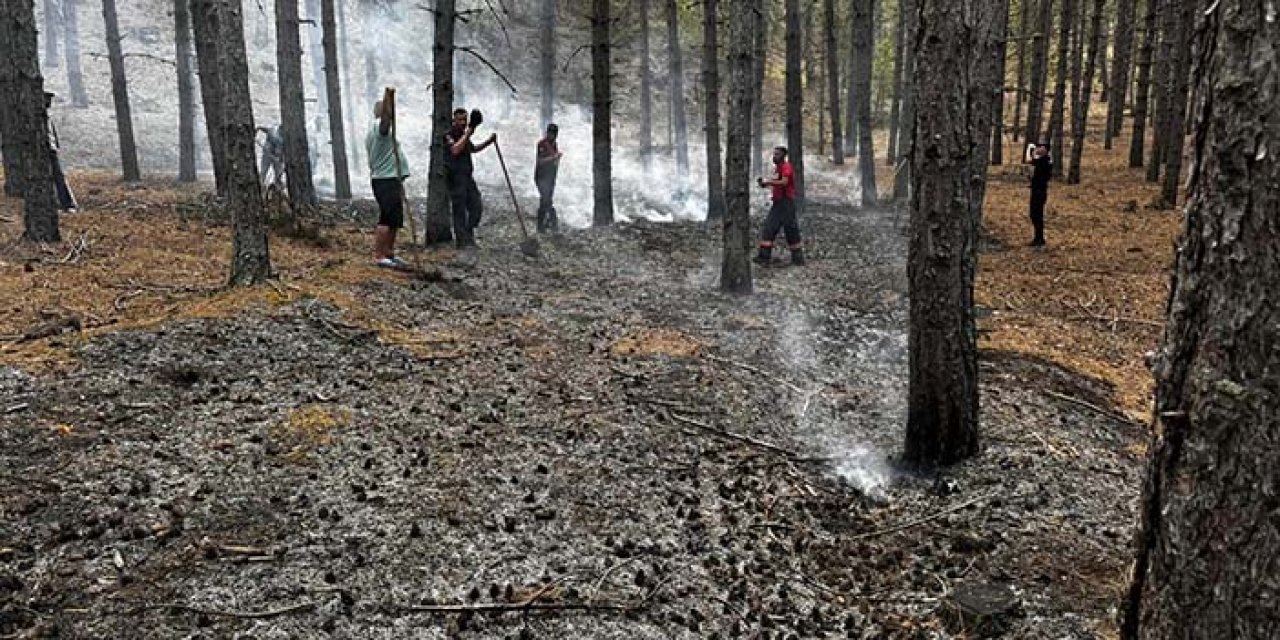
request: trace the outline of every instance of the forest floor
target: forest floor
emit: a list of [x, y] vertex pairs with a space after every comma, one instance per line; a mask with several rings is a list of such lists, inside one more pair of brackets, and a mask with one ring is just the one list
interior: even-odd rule
[[[1150, 194], [1138, 176], [1100, 152], [1096, 180], [1051, 192], [1048, 251], [1026, 248], [1025, 177], [997, 169], [989, 195], [978, 295], [982, 307], [982, 453], [936, 476], [920, 477], [894, 468], [905, 414], [906, 356], [905, 212], [827, 205], [818, 185], [804, 220], [811, 265], [756, 270], [756, 295], [743, 299], [717, 294], [719, 232], [696, 224], [631, 223], [543, 238], [540, 259], [523, 258], [510, 212], [493, 192], [478, 252], [406, 252], [422, 269], [414, 275], [369, 266], [369, 205], [329, 210], [328, 247], [273, 238], [274, 283], [250, 289], [222, 290], [229, 252], [228, 230], [205, 218], [197, 192], [158, 182], [130, 188], [100, 174], [75, 174], [85, 212], [64, 218], [65, 243], [41, 247], [19, 243], [20, 205], [0, 201], [0, 637], [135, 638], [362, 638], [971, 637], [991, 631], [1018, 638], [1089, 638], [1113, 635], [1145, 450], [1149, 381], [1141, 357], [1156, 344], [1177, 215], [1144, 209]], [[958, 614], [973, 601], [997, 603], [989, 619]]]

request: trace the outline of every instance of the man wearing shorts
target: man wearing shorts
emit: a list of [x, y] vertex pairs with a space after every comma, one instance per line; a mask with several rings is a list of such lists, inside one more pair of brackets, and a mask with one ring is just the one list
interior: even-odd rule
[[409, 165], [393, 135], [395, 116], [395, 89], [387, 87], [383, 99], [375, 104], [374, 110], [375, 120], [366, 136], [366, 148], [373, 191], [379, 207], [379, 219], [375, 230], [374, 247], [374, 259], [378, 266], [388, 268], [407, 268], [408, 264], [393, 254], [398, 230], [403, 226], [405, 211], [403, 180], [409, 176]]

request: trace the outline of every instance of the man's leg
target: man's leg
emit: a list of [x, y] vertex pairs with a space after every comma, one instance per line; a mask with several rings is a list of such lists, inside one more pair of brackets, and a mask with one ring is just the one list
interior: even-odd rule
[[467, 207], [470, 227], [472, 231], [480, 224], [483, 213], [483, 205], [482, 198], [477, 185], [474, 180], [470, 180], [467, 195]]
[[1047, 199], [1047, 190], [1033, 190], [1031, 194], [1030, 211], [1030, 216], [1034, 231], [1034, 236], [1032, 242], [1032, 246], [1041, 246], [1045, 244], [1044, 233], [1044, 210]]
[[804, 265], [805, 261], [802, 238], [797, 218], [795, 200], [785, 200], [779, 202], [782, 209], [781, 217], [783, 230], [787, 241], [792, 263], [796, 265]]
[[554, 205], [554, 195], [556, 183], [556, 177], [553, 175], [548, 181], [549, 185], [547, 198], [548, 206], [548, 229], [553, 232], [558, 231], [558, 217]]
[[542, 179], [535, 181], [536, 186], [539, 193], [539, 206], [537, 211], [536, 226], [537, 232], [542, 233], [548, 230], [547, 219], [551, 205], [550, 184], [548, 180]]
[[758, 245], [758, 253], [754, 261], [760, 264], [766, 264], [771, 260], [773, 243], [781, 227], [781, 214], [779, 202], [774, 202], [763, 225]]
[[456, 247], [463, 248], [475, 245], [468, 219], [466, 190], [464, 186], [454, 185], [450, 189], [450, 196], [453, 230]]
[[77, 204], [67, 184], [64, 173], [61, 168], [57, 152], [51, 152], [50, 158], [55, 190], [62, 210], [69, 210], [77, 208]]

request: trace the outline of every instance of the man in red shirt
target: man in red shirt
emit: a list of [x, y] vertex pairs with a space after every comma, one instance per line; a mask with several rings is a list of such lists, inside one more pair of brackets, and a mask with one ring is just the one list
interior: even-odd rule
[[758, 255], [753, 259], [757, 264], [766, 265], [770, 263], [774, 241], [780, 230], [784, 232], [790, 252], [792, 265], [805, 265], [800, 231], [797, 220], [795, 200], [796, 192], [792, 165], [787, 160], [788, 152], [785, 147], [779, 146], [773, 149], [773, 162], [776, 168], [776, 174], [770, 179], [758, 178], [757, 183], [761, 188], [771, 188], [773, 204], [763, 226], [759, 242]]
[[553, 199], [560, 159], [564, 156], [557, 146], [558, 126], [552, 123], [547, 125], [546, 136], [537, 143], [534, 179], [540, 196], [537, 214], [537, 232], [557, 231], [558, 221], [556, 211], [553, 205]]

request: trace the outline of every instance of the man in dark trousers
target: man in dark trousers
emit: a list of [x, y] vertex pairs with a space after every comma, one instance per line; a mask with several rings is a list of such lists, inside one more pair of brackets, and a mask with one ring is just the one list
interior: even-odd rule
[[486, 141], [478, 145], [473, 144], [471, 139], [476, 129], [483, 121], [481, 113], [478, 109], [471, 112], [469, 120], [467, 109], [458, 108], [453, 111], [452, 129], [445, 135], [444, 142], [446, 166], [446, 180], [450, 195], [455, 243], [458, 248], [475, 247], [474, 230], [479, 223], [483, 212], [482, 200], [473, 176], [472, 154], [483, 151], [496, 141], [497, 135], [492, 133]]
[[395, 269], [405, 269], [409, 265], [394, 255], [396, 235], [405, 220], [403, 180], [410, 175], [408, 162], [401, 151], [393, 131], [395, 119], [395, 89], [387, 87], [383, 99], [375, 104], [374, 112], [376, 119], [370, 127], [365, 140], [372, 189], [379, 207], [379, 218], [375, 229], [374, 258], [377, 266]]
[[798, 266], [805, 264], [802, 241], [796, 213], [794, 171], [787, 159], [789, 153], [785, 147], [779, 146], [773, 149], [774, 174], [770, 179], [758, 178], [758, 187], [772, 189], [772, 206], [763, 226], [759, 242], [758, 255], [753, 259], [758, 265], [770, 265], [774, 240], [780, 230], [784, 232], [790, 251], [792, 264]]
[[563, 154], [557, 148], [558, 125], [552, 123], [547, 125], [545, 137], [537, 143], [534, 178], [540, 197], [537, 215], [537, 231], [542, 232], [553, 232], [558, 230], [558, 219], [553, 204], [553, 199], [560, 160]]
[[1034, 230], [1034, 236], [1029, 246], [1036, 247], [1041, 247], [1045, 245], [1044, 232], [1044, 210], [1048, 195], [1048, 185], [1052, 175], [1053, 163], [1048, 144], [1042, 142], [1038, 145], [1029, 144], [1024, 155], [1024, 162], [1032, 165], [1030, 205], [1030, 217]]
[[78, 205], [68, 184], [60, 164], [59, 156], [60, 140], [56, 128], [48, 114], [55, 94], [50, 92], [44, 92], [48, 142], [50, 150], [50, 163], [55, 189], [61, 210], [70, 213], [77, 213]]

